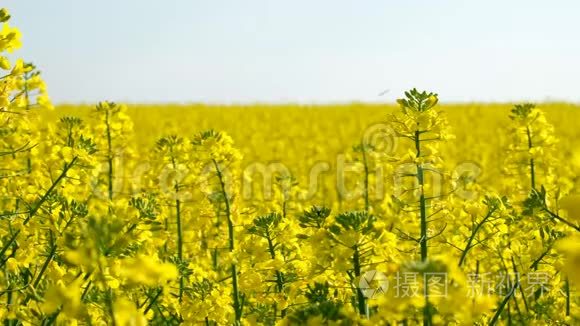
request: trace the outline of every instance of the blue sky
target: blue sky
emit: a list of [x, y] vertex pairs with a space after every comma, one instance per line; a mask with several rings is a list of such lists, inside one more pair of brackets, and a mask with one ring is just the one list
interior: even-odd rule
[[[107, 0], [92, 1], [68, 0], [5, 0], [2, 5], [12, 11], [13, 24], [22, 30], [24, 47], [17, 53], [40, 67], [48, 83], [50, 95], [57, 102], [92, 102], [103, 100], [134, 102], [209, 102], [214, 103], [293, 102], [312, 103], [361, 101], [368, 102], [392, 101], [406, 89], [414, 87], [436, 91], [445, 102], [483, 101], [558, 100], [580, 102], [580, 18], [580, 1], [358, 1], [294, 0], [290, 1], [224, 0], [191, 1]], [[388, 88], [388, 94], [377, 96]]]

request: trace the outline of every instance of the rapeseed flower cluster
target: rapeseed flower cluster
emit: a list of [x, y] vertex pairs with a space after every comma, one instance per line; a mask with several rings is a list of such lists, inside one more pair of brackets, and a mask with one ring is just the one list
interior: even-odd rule
[[[6, 325], [193, 325], [356, 325], [575, 324], [579, 322], [579, 298], [573, 294], [580, 284], [577, 272], [580, 268], [580, 198], [575, 192], [578, 186], [578, 161], [570, 149], [574, 134], [560, 134], [545, 112], [531, 104], [514, 105], [504, 122], [511, 132], [501, 136], [497, 147], [465, 145], [481, 130], [453, 129], [436, 93], [409, 90], [396, 107], [377, 111], [388, 126], [388, 147], [369, 141], [359, 117], [374, 110], [347, 111], [352, 123], [326, 109], [311, 110], [250, 107], [239, 112], [231, 108], [199, 108], [206, 115], [217, 109], [240, 118], [231, 118], [233, 135], [252, 129], [252, 137], [234, 137], [213, 129], [202, 119], [193, 124], [197, 131], [165, 127], [157, 111], [144, 108], [135, 116], [126, 105], [102, 101], [87, 114], [64, 115], [51, 120], [52, 109], [42, 77], [34, 65], [18, 59], [11, 63], [6, 54], [20, 47], [20, 32], [8, 24], [10, 16], [4, 8], [0, 12], [0, 164], [0, 316]], [[310, 130], [280, 112], [298, 112], [293, 115], [321, 114], [328, 119], [314, 119]], [[458, 163], [469, 152], [490, 169], [485, 175]], [[316, 155], [351, 145], [333, 162], [316, 162]], [[294, 170], [258, 159], [269, 153], [293, 163]], [[326, 179], [323, 174], [333, 169], [346, 180]], [[288, 130], [262, 124], [278, 119]], [[158, 125], [143, 132], [143, 118]], [[461, 115], [463, 122], [472, 122], [474, 110]], [[256, 173], [274, 166], [276, 173]], [[306, 141], [317, 136], [318, 144]]]

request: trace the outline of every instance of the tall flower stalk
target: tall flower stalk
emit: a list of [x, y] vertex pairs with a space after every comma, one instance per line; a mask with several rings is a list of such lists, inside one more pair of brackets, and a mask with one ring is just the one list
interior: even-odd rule
[[[183, 188], [185, 188], [188, 175], [188, 151], [190, 150], [184, 138], [176, 135], [170, 135], [159, 139], [156, 144], [155, 153], [162, 163], [161, 172], [162, 177], [161, 186], [164, 190], [163, 195], [173, 204], [176, 228], [176, 236], [177, 240], [176, 247], [178, 265], [182, 267], [184, 263], [183, 209]], [[185, 287], [185, 280], [182, 269], [180, 269], [178, 300], [182, 303]]]
[[239, 281], [239, 270], [236, 255], [236, 219], [233, 200], [234, 200], [237, 183], [235, 172], [241, 156], [237, 150], [233, 147], [233, 142], [229, 136], [210, 130], [196, 135], [192, 141], [194, 153], [197, 159], [210, 169], [211, 173], [209, 178], [207, 187], [208, 197], [212, 203], [216, 207], [217, 219], [225, 219], [227, 227], [227, 248], [231, 260], [229, 268], [232, 287], [232, 305], [234, 312], [234, 325], [240, 325], [243, 313], [243, 296], [240, 290]]
[[[392, 115], [391, 122], [398, 137], [409, 140], [412, 145], [412, 149], [403, 159], [401, 163], [405, 169], [404, 176], [415, 178], [414, 187], [404, 190], [409, 197], [411, 210], [417, 210], [419, 223], [419, 237], [404, 234], [407, 239], [412, 239], [418, 243], [421, 263], [426, 264], [429, 258], [429, 241], [443, 232], [445, 226], [435, 235], [429, 235], [429, 219], [440, 211], [436, 211], [430, 214], [429, 210], [432, 206], [431, 201], [441, 198], [442, 185], [434, 181], [430, 183], [426, 180], [427, 172], [433, 173], [440, 177], [441, 173], [437, 167], [441, 160], [437, 154], [436, 143], [449, 138], [446, 120], [441, 117], [438, 111], [434, 109], [438, 102], [437, 94], [413, 89], [405, 93], [405, 98], [397, 100], [401, 110], [398, 114]], [[432, 325], [433, 308], [429, 300], [429, 283], [425, 281], [424, 288], [423, 326]]]

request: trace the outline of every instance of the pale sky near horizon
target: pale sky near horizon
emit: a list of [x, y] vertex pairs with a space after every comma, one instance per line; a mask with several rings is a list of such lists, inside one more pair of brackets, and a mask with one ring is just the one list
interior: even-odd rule
[[[580, 1], [461, 1], [295, 0], [291, 1], [225, 0], [190, 1], [110, 0], [88, 1], [84, 0], [3, 0], [0, 6], [8, 8], [13, 17], [10, 24], [22, 30], [23, 46], [17, 54], [41, 67], [53, 101], [74, 103], [107, 100], [130, 102], [197, 102], [220, 103], [283, 102], [319, 103], [334, 102], [391, 102], [405, 90], [412, 87], [434, 91], [446, 102], [493, 101], [580, 101]], [[385, 90], [389, 90], [384, 96], [377, 95]]]

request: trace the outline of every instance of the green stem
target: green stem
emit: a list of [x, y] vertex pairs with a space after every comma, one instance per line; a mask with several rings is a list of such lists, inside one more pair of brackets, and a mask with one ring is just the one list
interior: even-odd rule
[[[368, 318], [368, 311], [365, 298], [363, 292], [358, 286], [356, 289], [357, 297], [357, 302], [359, 314]], [[354, 273], [357, 280], [361, 277], [362, 274], [361, 271], [360, 252], [357, 244], [354, 247], [353, 261]]]
[[490, 324], [487, 325], [492, 326], [496, 325], [498, 321], [501, 314], [504, 310], [509, 301], [514, 294], [516, 289], [519, 284], [519, 283], [515, 282], [515, 283], [512, 287], [509, 292], [504, 298], [501, 302], [492, 319], [489, 323]]
[[113, 200], [113, 165], [112, 144], [112, 140], [110, 128], [110, 124], [109, 117], [110, 112], [107, 108], [105, 111], [105, 119], [107, 138], [107, 151], [108, 173], [108, 192], [109, 200]]
[[149, 303], [147, 307], [144, 310], [144, 314], [145, 314], [151, 309], [162, 293], [163, 290], [161, 289], [160, 288], [153, 298], [151, 298]]
[[24, 94], [26, 103], [26, 107], [25, 107], [27, 111], [31, 108], [30, 107], [29, 101], [30, 99], [28, 82], [30, 78], [30, 77], [28, 73], [25, 73], [23, 77], [24, 81]]
[[[12, 285], [8, 279], [7, 277], [8, 288], [7, 286], [7, 293], [6, 310], [10, 310], [13, 303], [12, 304], [13, 296], [12, 289]], [[4, 321], [4, 325], [6, 326], [10, 326], [12, 322], [12, 320], [10, 319], [5, 319]]]
[[[283, 275], [279, 270], [275, 270], [276, 278], [277, 292], [282, 294], [283, 290], [284, 282]], [[272, 240], [268, 231], [266, 231], [266, 237], [268, 244], [268, 250], [272, 259], [274, 260], [276, 256], [275, 253], [275, 248]], [[281, 310], [281, 318], [285, 317], [286, 313], [286, 309]], [[274, 315], [276, 318], [276, 314], [277, 306], [278, 305], [274, 304]]]
[[[219, 165], [215, 159], [213, 159], [214, 166], [216, 170], [216, 174], [218, 178], [223, 198], [224, 198], [225, 210], [228, 227], [229, 243], [229, 251], [232, 252], [235, 250], [235, 241], [234, 226], [231, 214], [230, 201], [226, 189], [225, 183], [221, 169]], [[235, 314], [235, 324], [240, 326], [241, 322], [242, 312], [242, 307], [240, 301], [240, 295], [238, 286], [238, 282], [237, 267], [235, 263], [231, 263], [231, 271], [233, 294], [232, 292], [233, 300], [233, 306]]]
[[28, 216], [24, 221], [23, 224], [26, 225], [29, 221], [37, 212], [40, 208], [43, 203], [47, 200], [49, 196], [56, 187], [60, 182], [61, 180], [65, 178], [68, 171], [72, 168], [76, 161], [77, 161], [78, 157], [75, 156], [71, 161], [70, 163], [66, 164], [65, 165], [62, 172], [52, 184], [45, 194], [33, 208]]
[[[417, 164], [417, 177], [420, 189], [420, 197], [419, 201], [420, 205], [420, 231], [421, 233], [419, 241], [420, 242], [421, 260], [422, 262], [426, 262], [428, 257], [428, 248], [427, 243], [428, 239], [427, 228], [427, 210], [426, 199], [424, 191], [424, 172], [422, 164]], [[428, 297], [429, 293], [428, 282], [425, 282], [425, 305], [423, 309], [423, 325], [428, 326], [432, 325], [432, 316], [430, 307], [431, 307]], [[421, 132], [416, 129], [414, 138], [416, 153], [416, 158], [421, 157], [421, 140], [420, 138]]]
[[[520, 293], [522, 297], [522, 299], [524, 303], [524, 307], [525, 307], [527, 312], [529, 312], [529, 308], [526, 297], [524, 291], [523, 287], [519, 287]], [[514, 259], [512, 255], [511, 260], [513, 269], [515, 277], [517, 278], [519, 274], [517, 267]], [[517, 298], [514, 296], [516, 303], [517, 305]], [[516, 281], [519, 282], [519, 279]], [[518, 310], [519, 312], [519, 307]]]
[[482, 220], [481, 222], [477, 224], [475, 228], [474, 228], [470, 237], [463, 251], [459, 261], [458, 266], [461, 267], [464, 262], [468, 252], [472, 247], [471, 244], [475, 238], [480, 229], [487, 221], [492, 215], [495, 210], [496, 209], [490, 209], [486, 215]]
[[[178, 244], [177, 242], [178, 248], [178, 259], [181, 265], [183, 262], [183, 235], [182, 230], [181, 211], [181, 207], [180, 209], [181, 204], [179, 199], [176, 199], [176, 216], [177, 222]], [[180, 282], [179, 296], [179, 300], [181, 303], [182, 299], [184, 290], [184, 279], [180, 271], [180, 277], [179, 284]]]
[[51, 244], [51, 249], [48, 256], [45, 261], [37, 277], [33, 283], [33, 287], [36, 289], [40, 283], [44, 274], [47, 269], [49, 264], [54, 257], [57, 248], [56, 244]]
[[369, 212], [370, 205], [369, 202], [369, 171], [366, 153], [366, 149], [362, 143], [361, 144], [363, 161], [364, 169], [364, 190], [365, 210], [367, 212]]
[[[60, 182], [66, 175], [66, 174], [74, 164], [77, 161], [78, 157], [74, 157], [70, 163], [66, 164], [61, 174], [57, 178], [39, 201], [33, 206], [25, 220], [23, 221], [23, 225], [27, 225], [31, 218], [34, 217], [42, 205], [48, 198], [52, 192]], [[0, 263], [0, 267], [4, 266], [7, 260], [2, 258], [8, 249], [14, 242], [19, 234], [20, 234], [21, 230], [19, 229], [13, 233], [11, 237], [8, 241], [0, 251], [0, 259], [3, 259]]]
[[[426, 198], [424, 192], [424, 173], [423, 168], [421, 164], [417, 164], [417, 177], [419, 185], [420, 191], [420, 197], [419, 201], [420, 205], [420, 229], [421, 233], [420, 242], [421, 259], [424, 263], [427, 259], [428, 254], [427, 239], [427, 219], [426, 202]], [[421, 157], [420, 138], [420, 132], [416, 130], [415, 135], [416, 158]]]
[[[530, 167], [531, 187], [533, 191], [536, 188], [535, 185], [535, 163], [533, 158], [531, 158], [529, 163]], [[533, 148], [532, 135], [529, 126], [525, 128], [527, 129], [526, 130], [528, 142], [528, 149], [532, 149]]]
[[[180, 188], [177, 180], [174, 185], [175, 195], [176, 214], [177, 232], [177, 242], [178, 260], [181, 265], [183, 262], [183, 235], [181, 215], [181, 202], [179, 198], [179, 194]], [[180, 271], [179, 288], [179, 302], [183, 302], [182, 301], [184, 290], [184, 279]], [[176, 163], [174, 158], [172, 159], [173, 168], [176, 169]]]
[[546, 207], [544, 209], [550, 216], [559, 221], [574, 229], [579, 232], [580, 232], [580, 226], [575, 225], [572, 223], [559, 216], [559, 215], [553, 212]]
[[116, 322], [115, 317], [113, 303], [113, 291], [110, 287], [107, 296], [107, 304], [111, 318], [111, 325], [116, 326]]
[[82, 295], [81, 296], [81, 301], [83, 301], [86, 297], [92, 285], [92, 280], [89, 280], [83, 291]]
[[566, 277], [565, 282], [565, 287], [564, 287], [566, 295], [566, 316], [570, 316], [571, 301], [570, 290], [570, 286], [568, 277]]
[[[24, 93], [26, 105], [25, 109], [28, 111], [30, 110], [30, 106], [29, 99], [30, 98], [29, 91], [29, 87], [28, 83], [29, 79], [30, 78], [29, 73], [25, 73], [24, 76]], [[27, 167], [27, 171], [29, 175], [32, 171], [31, 151], [27, 149], [27, 163], [26, 161]]]
[[[53, 239], [52, 231], [50, 231], [51, 245], [49, 253], [40, 270], [36, 278], [33, 283], [33, 289], [37, 289], [48, 267], [48, 266], [54, 257], [56, 252], [57, 247]], [[32, 300], [32, 295], [28, 295], [21, 304], [25, 307], [31, 298]]]

